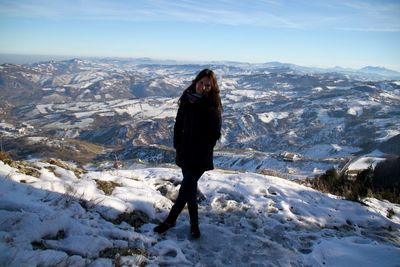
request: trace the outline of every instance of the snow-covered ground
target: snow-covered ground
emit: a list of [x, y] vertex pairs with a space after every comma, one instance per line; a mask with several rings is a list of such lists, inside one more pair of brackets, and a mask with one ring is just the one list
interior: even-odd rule
[[[153, 234], [152, 227], [165, 217], [179, 188], [179, 183], [182, 178], [179, 168], [148, 168], [132, 166], [121, 169], [94, 169], [82, 175], [74, 165], [52, 161], [36, 161], [26, 162], [19, 170], [0, 161], [0, 266], [134, 266], [366, 266], [400, 266], [400, 206], [375, 199], [366, 199], [366, 205], [339, 199], [287, 180], [257, 174], [218, 170], [207, 172], [199, 182], [202, 197], [199, 206], [202, 237], [197, 240], [190, 239], [188, 214], [185, 209], [175, 227], [163, 235]], [[128, 217], [132, 221], [144, 220], [145, 224], [133, 226], [126, 222]], [[103, 185], [112, 186], [107, 191]], [[387, 217], [390, 210], [392, 215]]]

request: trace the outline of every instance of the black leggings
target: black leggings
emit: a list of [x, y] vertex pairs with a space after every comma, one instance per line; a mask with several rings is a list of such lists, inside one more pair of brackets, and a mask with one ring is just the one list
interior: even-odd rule
[[174, 223], [183, 209], [187, 202], [190, 218], [191, 224], [198, 224], [198, 215], [197, 192], [197, 183], [201, 176], [203, 175], [204, 171], [197, 171], [182, 169], [183, 179], [180, 188], [178, 197], [173, 205], [169, 214], [166, 220], [166, 222], [170, 223]]

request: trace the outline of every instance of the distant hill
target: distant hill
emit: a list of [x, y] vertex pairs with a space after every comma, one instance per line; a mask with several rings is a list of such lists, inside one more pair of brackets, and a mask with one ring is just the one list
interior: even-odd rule
[[[243, 67], [250, 69], [259, 68], [270, 68], [271, 70], [282, 69], [291, 70], [306, 73], [323, 73], [334, 72], [357, 77], [361, 77], [365, 79], [380, 79], [393, 80], [400, 79], [400, 72], [380, 66], [368, 66], [358, 69], [349, 68], [340, 66], [321, 68], [322, 67], [303, 66], [295, 64], [275, 61], [250, 64], [252, 63], [233, 61], [206, 61], [202, 62], [186, 61], [170, 59], [165, 59], [161, 60], [148, 57], [138, 58], [129, 58], [107, 57], [103, 58], [97, 57], [82, 57], [83, 60], [89, 60], [93, 62], [102, 62], [119, 64], [156, 65], [164, 65], [168, 66], [179, 65], [219, 65]], [[30, 64], [40, 62], [50, 62], [56, 60], [62, 62], [63, 59], [65, 62], [76, 63], [77, 59], [69, 60], [71, 57], [61, 56], [29, 55], [0, 54], [0, 64], [8, 63], [17, 64]]]
[[380, 144], [379, 147], [380, 150], [386, 153], [400, 155], [400, 134], [395, 136]]
[[396, 79], [400, 79], [400, 72], [388, 69], [383, 67], [372, 66], [368, 66], [363, 68], [362, 68], [358, 71], [360, 72], [373, 75], [376, 75], [389, 78]]

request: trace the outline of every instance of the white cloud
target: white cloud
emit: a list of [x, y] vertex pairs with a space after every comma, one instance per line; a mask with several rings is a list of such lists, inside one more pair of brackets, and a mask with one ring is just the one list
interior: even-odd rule
[[0, 15], [18, 17], [37, 17], [55, 19], [113, 20], [128, 21], [173, 21], [206, 23], [235, 26], [242, 25], [248, 25], [262, 27], [282, 28], [305, 29], [322, 28], [357, 31], [379, 31], [396, 32], [400, 31], [400, 4], [395, 2], [384, 3], [371, 1], [369, 2], [354, 0], [338, 3], [334, 1], [309, 1], [301, 0], [286, 2], [270, 0], [247, 1], [231, 0], [199, 1], [186, 0], [177, 2], [160, 0], [112, 1], [104, 0], [58, 1], [42, 0], [36, 1], [30, 0], [14, 1], [4, 0], [0, 5]]

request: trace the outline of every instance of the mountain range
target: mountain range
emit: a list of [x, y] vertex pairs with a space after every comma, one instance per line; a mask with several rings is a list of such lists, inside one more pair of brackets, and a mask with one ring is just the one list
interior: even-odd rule
[[218, 143], [215, 154], [216, 165], [220, 168], [248, 171], [274, 171], [292, 178], [298, 178], [316, 175], [333, 166], [338, 167], [355, 157], [372, 152], [385, 155], [398, 154], [398, 136], [400, 132], [400, 73], [379, 67], [366, 67], [359, 70], [346, 69], [338, 67], [330, 69], [311, 68], [276, 62], [253, 64], [236, 62], [180, 63], [172, 61], [157, 61], [146, 58], [133, 60], [108, 58], [104, 59], [77, 59], [41, 62], [30, 64], [4, 64], [0, 66], [0, 112], [1, 116], [0, 131], [3, 149], [10, 151], [17, 157], [36, 157], [56, 155], [64, 159], [85, 163], [109, 160], [146, 162], [150, 164], [168, 164], [174, 162], [174, 151], [172, 147], [172, 133], [178, 98], [201, 68], [211, 68], [217, 73], [224, 108], [222, 138]]

